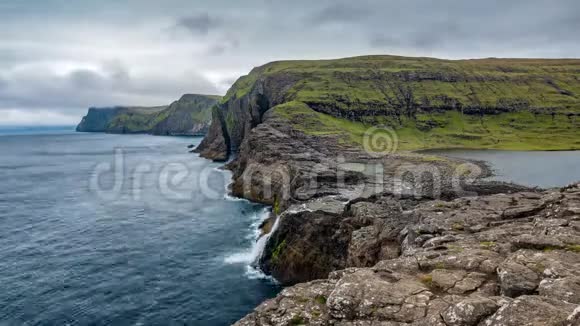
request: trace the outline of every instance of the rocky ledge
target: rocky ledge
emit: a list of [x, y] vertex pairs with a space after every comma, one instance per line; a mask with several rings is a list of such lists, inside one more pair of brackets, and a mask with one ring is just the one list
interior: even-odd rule
[[[289, 224], [292, 235], [281, 242], [273, 253], [280, 268], [279, 275], [292, 278], [288, 271], [308, 270], [307, 278], [321, 278], [284, 289], [276, 298], [266, 301], [235, 325], [445, 325], [580, 325], [580, 184], [561, 189], [539, 192], [525, 192], [429, 201], [397, 199], [385, 194], [345, 204], [342, 210], [337, 205], [319, 205], [316, 209], [290, 210], [282, 214], [280, 223]], [[340, 269], [344, 266], [360, 266]]]

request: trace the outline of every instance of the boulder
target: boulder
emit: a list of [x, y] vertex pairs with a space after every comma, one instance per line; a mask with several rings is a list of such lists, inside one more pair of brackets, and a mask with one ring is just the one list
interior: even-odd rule
[[574, 312], [577, 306], [559, 300], [537, 296], [521, 296], [501, 308], [486, 321], [484, 325], [489, 326], [524, 326], [573, 325], [568, 319]]
[[486, 317], [492, 315], [499, 307], [494, 301], [487, 298], [475, 297], [463, 300], [460, 302], [451, 306], [442, 313], [442, 316], [447, 326], [475, 326]]

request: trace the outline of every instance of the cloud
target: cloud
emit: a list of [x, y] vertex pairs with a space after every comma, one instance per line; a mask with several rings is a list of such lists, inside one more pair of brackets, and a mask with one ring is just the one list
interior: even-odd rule
[[446, 22], [442, 23], [436, 22], [428, 23], [428, 28], [411, 29], [395, 33], [384, 33], [373, 32], [369, 37], [369, 42], [372, 47], [377, 48], [386, 48], [390, 47], [401, 48], [411, 48], [417, 50], [429, 50], [448, 45], [453, 42], [460, 40], [464, 44], [468, 42], [469, 38], [469, 34], [462, 30], [454, 22]]
[[454, 51], [468, 57], [478, 57], [497, 54], [507, 56], [537, 56], [538, 47], [542, 47], [546, 55], [550, 55], [549, 49], [558, 47], [567, 52], [573, 51], [578, 57], [578, 46], [572, 46], [568, 43], [573, 38], [571, 30], [576, 30], [580, 25], [580, 3], [568, 0], [564, 0], [555, 7], [552, 2], [545, 0], [514, 1], [504, 2], [494, 0], [483, 2], [460, 2], [452, 0], [443, 0], [438, 2], [424, 3], [390, 1], [388, 6], [381, 10], [381, 19], [368, 21], [362, 31], [367, 33], [368, 44], [375, 49], [387, 50], [393, 47], [429, 54], [433, 50], [447, 57], [456, 57]]
[[[139, 105], [148, 106], [168, 104], [182, 94], [192, 92], [211, 94], [219, 93], [215, 85], [199, 74], [191, 71], [185, 71], [180, 75], [174, 76], [146, 74], [133, 74], [127, 69], [118, 64], [114, 65], [104, 64], [96, 69], [73, 69], [63, 74], [55, 72], [50, 67], [38, 66], [22, 67], [10, 73], [0, 90], [0, 108], [16, 108], [22, 112], [26, 110], [37, 110], [47, 108], [56, 108], [64, 115], [70, 114], [82, 115], [88, 106]], [[0, 116], [0, 123], [8, 118]]]
[[212, 17], [207, 13], [198, 14], [179, 18], [174, 26], [177, 28], [183, 29], [194, 35], [207, 35], [214, 29], [222, 25], [221, 21], [217, 18]]
[[337, 23], [342, 23], [357, 22], [367, 17], [370, 13], [367, 8], [362, 7], [358, 6], [354, 6], [345, 4], [336, 3], [325, 7], [315, 12], [307, 17], [306, 20], [314, 24]]
[[68, 78], [71, 88], [84, 89], [101, 89], [106, 87], [106, 77], [101, 75], [98, 73], [90, 70], [84, 69], [81, 69], [70, 72]]
[[60, 112], [53, 108], [54, 109], [36, 109], [32, 110], [14, 109], [0, 109], [0, 125], [7, 126], [21, 126], [34, 125], [49, 126], [70, 125], [74, 125], [79, 122], [78, 117], [74, 114], [68, 114]]
[[239, 48], [240, 44], [240, 41], [232, 36], [230, 36], [217, 41], [213, 44], [211, 44], [208, 50], [208, 54], [211, 55], [222, 55], [229, 51]]
[[204, 1], [179, 0], [153, 1], [88, 0], [67, 4], [66, 10], [60, 10], [49, 1], [29, 3], [12, 1], [0, 6], [0, 108], [27, 112], [52, 110], [61, 114], [82, 116], [90, 105], [157, 105], [169, 103], [184, 93], [224, 93], [238, 76], [246, 74], [254, 67], [274, 60], [335, 58], [355, 55], [382, 54], [433, 56], [445, 58], [500, 57], [579, 57], [580, 49], [576, 34], [580, 27], [580, 3], [576, 0], [559, 0], [557, 4], [549, 0], [498, 0], [476, 1], [452, 0], [358, 0], [280, 1], [248, 0], [236, 2], [226, 0]]

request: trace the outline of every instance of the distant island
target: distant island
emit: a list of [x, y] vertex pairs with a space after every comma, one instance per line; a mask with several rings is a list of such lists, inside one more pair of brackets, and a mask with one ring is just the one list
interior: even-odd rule
[[211, 122], [211, 108], [220, 101], [221, 96], [208, 95], [186, 94], [168, 106], [152, 107], [132, 107], [118, 106], [107, 108], [90, 108], [87, 114], [77, 126], [76, 131], [81, 132], [99, 132], [129, 134], [180, 135], [198, 136], [205, 135]]

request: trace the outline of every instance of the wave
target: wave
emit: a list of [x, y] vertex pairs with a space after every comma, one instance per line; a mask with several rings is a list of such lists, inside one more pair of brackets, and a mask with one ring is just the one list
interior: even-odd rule
[[246, 199], [238, 197], [235, 197], [226, 192], [224, 195], [223, 199], [229, 201], [242, 202], [246, 202], [250, 203], [250, 201]]
[[[231, 186], [233, 183], [233, 181], [230, 181], [229, 183], [225, 185], [225, 193], [223, 197], [223, 199], [228, 201], [243, 202], [252, 203], [248, 200], [243, 198], [232, 196], [230, 193]], [[223, 165], [216, 167], [213, 168], [213, 171], [218, 172], [231, 179], [231, 172], [227, 170], [225, 170]]]

